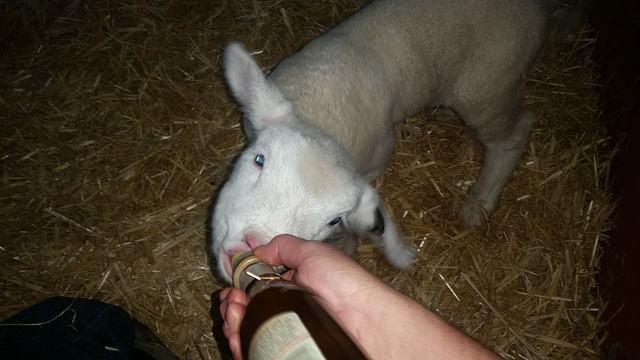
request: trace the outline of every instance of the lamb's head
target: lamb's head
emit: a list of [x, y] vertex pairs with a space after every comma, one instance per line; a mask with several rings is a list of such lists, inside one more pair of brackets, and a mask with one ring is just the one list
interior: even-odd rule
[[340, 227], [347, 226], [351, 231], [360, 232], [373, 229], [382, 224], [377, 213], [378, 199], [374, 190], [356, 174], [344, 152], [331, 141], [318, 141], [317, 137], [309, 138], [307, 134], [289, 126], [274, 125], [257, 132], [255, 140], [239, 157], [227, 181], [219, 192], [212, 219], [213, 253], [217, 257], [219, 273], [226, 278], [231, 274], [230, 257], [238, 251], [246, 251], [267, 243], [275, 236], [281, 234], [292, 234], [308, 240], [325, 240]]
[[404, 246], [391, 218], [380, 204], [378, 194], [355, 170], [348, 155], [335, 139], [320, 130], [297, 119], [292, 106], [283, 96], [275, 84], [270, 83], [242, 45], [235, 43], [226, 48], [224, 61], [226, 78], [232, 93], [243, 108], [245, 124], [250, 143], [237, 160], [228, 179], [218, 193], [212, 216], [212, 249], [221, 277], [229, 282], [231, 274], [230, 257], [237, 252], [250, 250], [267, 243], [280, 234], [290, 234], [309, 240], [324, 240], [340, 229], [355, 235], [366, 235], [385, 245], [385, 254], [397, 266], [408, 266], [414, 256], [412, 250]]

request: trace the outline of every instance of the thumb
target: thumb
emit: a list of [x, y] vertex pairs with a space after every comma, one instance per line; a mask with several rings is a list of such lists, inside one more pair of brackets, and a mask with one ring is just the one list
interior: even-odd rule
[[269, 243], [254, 249], [253, 254], [269, 265], [276, 266], [283, 265], [291, 269], [295, 269], [299, 267], [303, 261], [304, 257], [303, 255], [305, 247], [310, 242], [290, 235], [278, 235]]

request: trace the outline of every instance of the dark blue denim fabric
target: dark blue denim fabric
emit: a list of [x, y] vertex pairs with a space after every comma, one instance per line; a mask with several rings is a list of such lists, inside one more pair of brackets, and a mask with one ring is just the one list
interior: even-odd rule
[[134, 344], [134, 332], [131, 316], [121, 308], [95, 300], [53, 297], [39, 303], [3, 321], [0, 325], [0, 359], [72, 359], [76, 360], [91, 359], [119, 360], [130, 359]]

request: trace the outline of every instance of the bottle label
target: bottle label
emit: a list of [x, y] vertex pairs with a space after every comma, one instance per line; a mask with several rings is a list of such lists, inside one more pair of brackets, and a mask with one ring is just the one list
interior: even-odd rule
[[297, 360], [301, 359], [308, 360], [326, 360], [321, 351], [302, 322], [298, 315], [294, 312], [286, 312], [274, 316], [263, 323], [256, 331], [250, 343], [248, 360]]

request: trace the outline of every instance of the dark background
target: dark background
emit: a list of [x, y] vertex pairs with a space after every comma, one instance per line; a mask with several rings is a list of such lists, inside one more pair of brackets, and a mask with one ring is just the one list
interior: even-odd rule
[[639, 241], [640, 221], [640, 125], [640, 58], [639, 54], [640, 38], [640, 4], [635, 0], [624, 0], [614, 1], [594, 0], [590, 12], [592, 25], [599, 31], [594, 55], [601, 77], [602, 90], [600, 100], [601, 119], [606, 123], [612, 142], [620, 144], [619, 152], [614, 159], [612, 175], [613, 193], [618, 201], [618, 208], [614, 215], [614, 228], [610, 233], [609, 243], [601, 260], [600, 292], [609, 303], [604, 319], [609, 323], [605, 329], [609, 334], [603, 346], [606, 359], [640, 359], [640, 343], [638, 338], [640, 334], [640, 245]]

